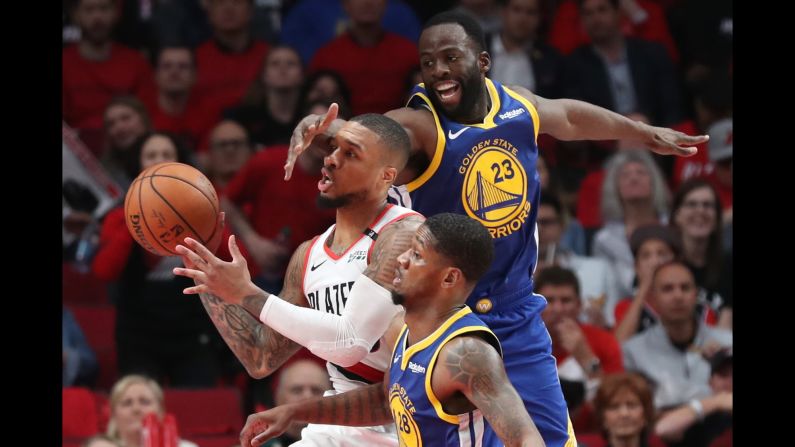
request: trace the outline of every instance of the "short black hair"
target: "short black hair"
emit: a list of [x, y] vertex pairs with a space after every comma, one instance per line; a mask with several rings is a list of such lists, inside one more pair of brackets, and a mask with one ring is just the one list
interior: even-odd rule
[[460, 11], [452, 10], [437, 14], [430, 18], [423, 26], [423, 31], [433, 26], [444, 24], [457, 24], [461, 26], [469, 37], [476, 45], [478, 51], [485, 51], [486, 47], [484, 31], [476, 19], [470, 14]]
[[411, 149], [411, 144], [408, 135], [403, 127], [397, 122], [390, 118], [380, 114], [369, 113], [354, 117], [350, 121], [358, 123], [377, 134], [391, 154], [387, 154], [394, 162], [399, 171], [404, 168], [408, 160]]
[[537, 273], [534, 279], [535, 287], [536, 292], [540, 290], [546, 285], [559, 286], [569, 286], [573, 287], [576, 293], [577, 297], [580, 297], [580, 288], [579, 281], [576, 275], [573, 271], [556, 265], [553, 265], [542, 269]]
[[494, 255], [493, 239], [487, 229], [477, 221], [465, 215], [450, 213], [441, 213], [430, 217], [423, 223], [434, 237], [433, 249], [451, 261], [454, 266], [460, 269], [468, 282], [476, 282], [490, 268]]

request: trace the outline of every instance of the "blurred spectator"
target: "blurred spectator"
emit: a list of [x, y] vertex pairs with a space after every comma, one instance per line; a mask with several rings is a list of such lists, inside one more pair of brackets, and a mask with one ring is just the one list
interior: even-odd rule
[[[154, 413], [162, 420], [166, 413], [163, 391], [156, 381], [142, 375], [129, 375], [122, 378], [114, 384], [109, 397], [110, 413], [110, 418], [107, 429], [107, 435], [121, 444], [125, 447], [144, 447], [143, 421], [145, 416]], [[195, 443], [179, 439], [177, 447], [198, 447]]]
[[212, 36], [212, 30], [205, 11], [203, 0], [160, 0], [154, 3], [151, 20], [156, 37], [156, 41], [162, 46], [187, 46], [191, 48], [196, 48]]
[[560, 216], [563, 220], [564, 231], [559, 243], [560, 247], [579, 255], [585, 255], [587, 251], [587, 247], [585, 231], [580, 222], [574, 217], [570, 211], [570, 203], [565, 199], [571, 199], [570, 194], [563, 189], [559, 180], [558, 170], [552, 170], [543, 155], [539, 154], [536, 163], [536, 169], [538, 173], [542, 197], [545, 193], [553, 195], [559, 200], [561, 207], [560, 212]]
[[381, 22], [386, 10], [387, 0], [343, 0], [343, 6], [352, 21], [347, 31], [319, 49], [312, 59], [310, 71], [324, 69], [336, 71], [342, 76], [351, 92], [351, 105], [353, 115], [368, 113], [382, 113], [403, 106], [405, 81], [418, 65], [417, 48], [413, 42], [397, 34], [386, 30], [382, 27]]
[[663, 415], [657, 422], [655, 426], [655, 432], [667, 442], [669, 447], [697, 447], [711, 445], [712, 441], [721, 437], [724, 433], [732, 428], [733, 420], [733, 359], [731, 348], [714, 353], [709, 359], [711, 371], [709, 382], [712, 392], [710, 396], [700, 399], [695, 399]]
[[726, 118], [718, 121], [710, 126], [708, 132], [710, 139], [708, 143], [709, 153], [709, 158], [714, 166], [713, 172], [707, 176], [707, 180], [712, 184], [719, 196], [719, 201], [721, 206], [723, 225], [729, 224], [732, 220], [733, 198], [732, 176], [733, 168], [733, 123], [731, 118]]
[[[308, 75], [302, 86], [299, 103], [304, 107], [309, 104], [317, 102], [337, 103], [339, 107], [338, 116], [343, 119], [351, 116], [351, 96], [350, 91], [344, 79], [336, 72], [332, 70], [317, 70]], [[304, 115], [299, 114], [299, 118]]]
[[721, 329], [713, 329], [694, 317], [697, 295], [697, 288], [693, 275], [687, 266], [677, 261], [672, 261], [657, 268], [652, 280], [652, 291], [654, 308], [658, 313], [659, 323], [631, 338], [622, 345], [625, 369], [640, 372], [655, 383], [655, 406], [658, 410], [674, 407], [693, 399], [699, 399], [712, 394], [709, 387], [710, 367], [702, 354], [710, 355], [722, 347], [732, 347], [732, 332]]
[[726, 256], [723, 247], [722, 228], [722, 216], [718, 196], [711, 184], [702, 179], [691, 179], [682, 184], [674, 196], [671, 218], [671, 225], [680, 235], [683, 245], [683, 260], [693, 272], [699, 291], [699, 302], [711, 308], [719, 317], [721, 327], [731, 328], [732, 286], [732, 256]]
[[[691, 135], [702, 134], [708, 134], [711, 126], [721, 120], [731, 119], [733, 106], [732, 89], [732, 82], [727, 75], [716, 73], [691, 84], [693, 98], [691, 102], [694, 114], [694, 121], [685, 121], [675, 129]], [[674, 157], [674, 166], [671, 185], [675, 189], [683, 181], [689, 178], [696, 177], [708, 176], [713, 172], [714, 164], [710, 158], [708, 149], [709, 141], [697, 146], [698, 151], [694, 156], [686, 157]]]
[[665, 446], [657, 437], [651, 434], [655, 418], [655, 412], [652, 400], [652, 392], [649, 384], [641, 375], [634, 373], [620, 373], [604, 377], [594, 400], [595, 414], [598, 426], [604, 439], [609, 447], [660, 447]]
[[190, 48], [182, 46], [170, 46], [159, 49], [156, 59], [155, 78], [157, 90], [155, 94], [143, 99], [151, 115], [154, 129], [160, 131], [165, 131], [178, 135], [187, 143], [191, 150], [197, 150], [207, 131], [214, 121], [215, 117], [205, 106], [205, 102], [197, 95], [194, 89], [197, 74], [195, 56]]
[[682, 0], [668, 11], [668, 16], [671, 32], [681, 53], [681, 65], [688, 81], [702, 79], [711, 73], [723, 73], [727, 74], [731, 71], [733, 36], [733, 0]]
[[[614, 332], [618, 340], [622, 343], [631, 337], [647, 329], [658, 322], [657, 313], [654, 308], [651, 293], [651, 285], [654, 272], [658, 266], [674, 260], [681, 260], [682, 247], [679, 237], [670, 227], [657, 224], [653, 224], [637, 228], [630, 237], [630, 244], [635, 262], [635, 291], [633, 297], [628, 297], [619, 302], [615, 310], [615, 316], [616, 326]], [[717, 323], [717, 313], [702, 303], [698, 303], [695, 308], [694, 317], [708, 325], [713, 326]]]
[[583, 100], [624, 115], [640, 113], [646, 116], [653, 125], [668, 126], [680, 122], [683, 118], [681, 96], [673, 64], [661, 44], [640, 39], [625, 37], [621, 31], [619, 0], [578, 0], [583, 26], [593, 42], [579, 47], [568, 56], [566, 74], [566, 97]]
[[[535, 291], [545, 297], [548, 303], [541, 315], [552, 340], [552, 353], [556, 360], [561, 381], [580, 382], [585, 386], [585, 400], [591, 400], [603, 375], [624, 371], [619, 345], [612, 333], [599, 327], [579, 322], [578, 317], [581, 312], [582, 305], [578, 280], [572, 271], [556, 266], [543, 268], [535, 277]], [[567, 387], [564, 387], [564, 396], [571, 409], [577, 407], [572, 396], [565, 396]]]
[[112, 41], [112, 33], [119, 16], [119, 0], [74, 0], [71, 11], [73, 19], [82, 33], [78, 42], [63, 49], [62, 58], [62, 108], [63, 118], [70, 126], [80, 129], [98, 130], [102, 128], [103, 112], [112, 98], [119, 95], [132, 94], [139, 96], [149, 94], [153, 88], [152, 70], [142, 53]]
[[[92, 264], [93, 272], [99, 279], [113, 283], [112, 294], [117, 309], [116, 336], [120, 374], [143, 373], [176, 387], [213, 387], [220, 375], [219, 361], [232, 355], [213, 326], [199, 300], [185, 299], [182, 291], [193, 284], [191, 280], [173, 275], [173, 268], [183, 265], [179, 257], [160, 257], [148, 252], [135, 242], [127, 229], [123, 206], [108, 212], [102, 225], [99, 248]], [[134, 150], [138, 156], [128, 169], [141, 171], [163, 161], [189, 163], [187, 150], [170, 134], [155, 133], [144, 137]], [[226, 243], [221, 243], [218, 254], [224, 259], [231, 259]], [[226, 229], [221, 240], [226, 241], [229, 234]]]
[[[678, 50], [669, 31], [665, 11], [659, 6], [660, 0], [618, 0], [618, 6], [620, 10], [620, 29], [625, 36], [638, 38], [662, 44], [665, 48], [671, 60], [675, 62], [679, 60]], [[589, 43], [590, 39], [581, 20], [578, 10], [581, 0], [561, 0], [558, 4], [554, 19], [549, 34], [549, 43], [565, 55], [569, 54], [578, 47]]]
[[211, 131], [209, 139], [209, 153], [205, 164], [208, 177], [215, 186], [217, 190], [223, 192], [229, 182], [244, 165], [255, 152], [255, 148], [250, 141], [246, 131], [237, 121], [225, 120], [216, 125]]
[[254, 40], [251, 34], [250, 25], [254, 0], [206, 0], [202, 3], [206, 9], [208, 19], [213, 31], [213, 37], [196, 49], [196, 57], [198, 72], [196, 94], [206, 102], [207, 113], [213, 117], [213, 121], [217, 121], [222, 111], [239, 103], [249, 87], [261, 72], [264, 60], [270, 47], [266, 42]]
[[102, 165], [114, 181], [125, 190], [127, 189], [134, 178], [138, 175], [138, 170], [129, 167], [137, 163], [136, 159], [139, 155], [134, 150], [136, 143], [146, 134], [152, 130], [151, 119], [143, 103], [135, 97], [124, 96], [112, 99], [104, 112], [104, 124], [107, 146], [102, 157]]
[[[280, 41], [298, 50], [304, 63], [308, 65], [319, 49], [350, 28], [352, 20], [342, 5], [348, 0], [299, 0], [287, 13], [283, 20]], [[421, 25], [414, 11], [401, 0], [387, 0], [386, 12], [382, 17], [380, 23], [385, 30], [399, 35], [413, 42], [417, 42], [420, 34]], [[371, 5], [382, 0], [369, 0]]]
[[499, 9], [496, 0], [458, 0], [458, 6], [452, 9], [467, 13], [476, 19], [482, 28], [484, 33], [489, 34], [499, 32], [501, 19]]
[[593, 244], [593, 255], [604, 259], [612, 265], [619, 283], [619, 296], [629, 296], [632, 292], [632, 283], [634, 275], [634, 262], [629, 243], [629, 237], [635, 229], [643, 225], [667, 221], [669, 194], [662, 175], [648, 152], [635, 150], [615, 153], [607, 162], [605, 176], [602, 186], [601, 204], [604, 227], [595, 234]]
[[583, 302], [580, 320], [601, 327], [610, 327], [614, 324], [613, 317], [613, 310], [620, 297], [618, 293], [618, 285], [612, 268], [604, 259], [582, 256], [578, 255], [563, 247], [561, 242], [565, 223], [561, 205], [557, 197], [553, 194], [542, 191], [537, 217], [538, 231], [538, 263], [536, 269], [536, 278], [542, 269], [554, 265], [569, 269], [576, 273], [581, 290], [580, 296]]
[[[281, 367], [276, 380], [275, 405], [278, 406], [293, 403], [305, 399], [323, 396], [324, 392], [332, 388], [329, 379], [329, 375], [319, 362], [307, 359], [301, 359], [291, 362]], [[286, 447], [301, 439], [301, 430], [308, 424], [295, 422], [287, 428], [284, 434], [265, 443], [262, 447]]]
[[90, 437], [83, 442], [80, 447], [124, 447], [124, 446], [112, 438], [106, 435], [99, 434]]
[[520, 85], [545, 98], [562, 98], [563, 58], [556, 50], [540, 40], [539, 29], [541, 22], [541, 0], [504, 0], [500, 8], [501, 28], [495, 33], [486, 35], [487, 50], [491, 57], [491, 67], [488, 74], [489, 77], [505, 85]]
[[278, 144], [289, 144], [296, 121], [297, 110], [300, 104], [300, 91], [303, 79], [303, 67], [299, 56], [294, 49], [284, 46], [272, 47], [266, 58], [260, 74], [250, 87], [240, 106], [225, 111], [225, 117], [241, 123], [247, 130], [253, 143], [268, 146]]
[[67, 308], [63, 306], [62, 313], [62, 329], [63, 387], [74, 386], [83, 386], [90, 387], [94, 385], [99, 371], [99, 367], [96, 356], [91, 347], [86, 340], [80, 327], [72, 314]]

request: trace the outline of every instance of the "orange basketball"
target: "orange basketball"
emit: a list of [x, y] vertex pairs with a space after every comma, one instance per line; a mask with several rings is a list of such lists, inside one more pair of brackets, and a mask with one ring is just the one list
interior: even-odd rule
[[184, 237], [192, 237], [214, 252], [221, 241], [221, 230], [219, 226], [219, 202], [215, 189], [209, 180], [198, 170], [188, 165], [180, 163], [162, 163], [144, 170], [132, 183], [127, 193], [124, 204], [127, 227], [136, 242], [148, 251], [161, 256], [171, 256], [178, 255], [175, 250], [176, 244], [184, 244]]

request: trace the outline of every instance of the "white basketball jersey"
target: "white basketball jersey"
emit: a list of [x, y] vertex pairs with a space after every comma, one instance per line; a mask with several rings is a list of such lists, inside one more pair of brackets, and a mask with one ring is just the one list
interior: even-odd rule
[[[350, 291], [355, 281], [368, 265], [371, 251], [375, 241], [383, 228], [393, 222], [409, 215], [419, 215], [415, 211], [388, 203], [385, 208], [356, 242], [351, 245], [346, 251], [337, 257], [326, 244], [336, 225], [333, 225], [313, 240], [306, 256], [304, 267], [303, 290], [310, 307], [320, 311], [340, 315], [345, 306]], [[327, 368], [335, 390], [339, 392], [345, 392], [360, 386], [364, 383], [375, 383], [382, 380], [384, 371], [388, 368], [391, 355], [391, 346], [387, 346], [381, 338], [368, 355], [358, 364], [345, 368], [327, 362]]]

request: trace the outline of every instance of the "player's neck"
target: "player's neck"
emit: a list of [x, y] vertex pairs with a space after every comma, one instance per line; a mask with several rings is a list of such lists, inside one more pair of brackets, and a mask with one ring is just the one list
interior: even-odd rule
[[450, 306], [446, 300], [439, 307], [432, 304], [441, 300], [434, 298], [423, 300], [423, 304], [415, 308], [407, 307], [404, 319], [409, 329], [408, 344], [410, 346], [428, 337], [453, 315], [462, 309], [463, 305]]
[[361, 200], [337, 209], [336, 216], [336, 224], [334, 232], [333, 245], [338, 247], [341, 244], [346, 247], [357, 241], [378, 216], [382, 214], [387, 205], [385, 197]]

